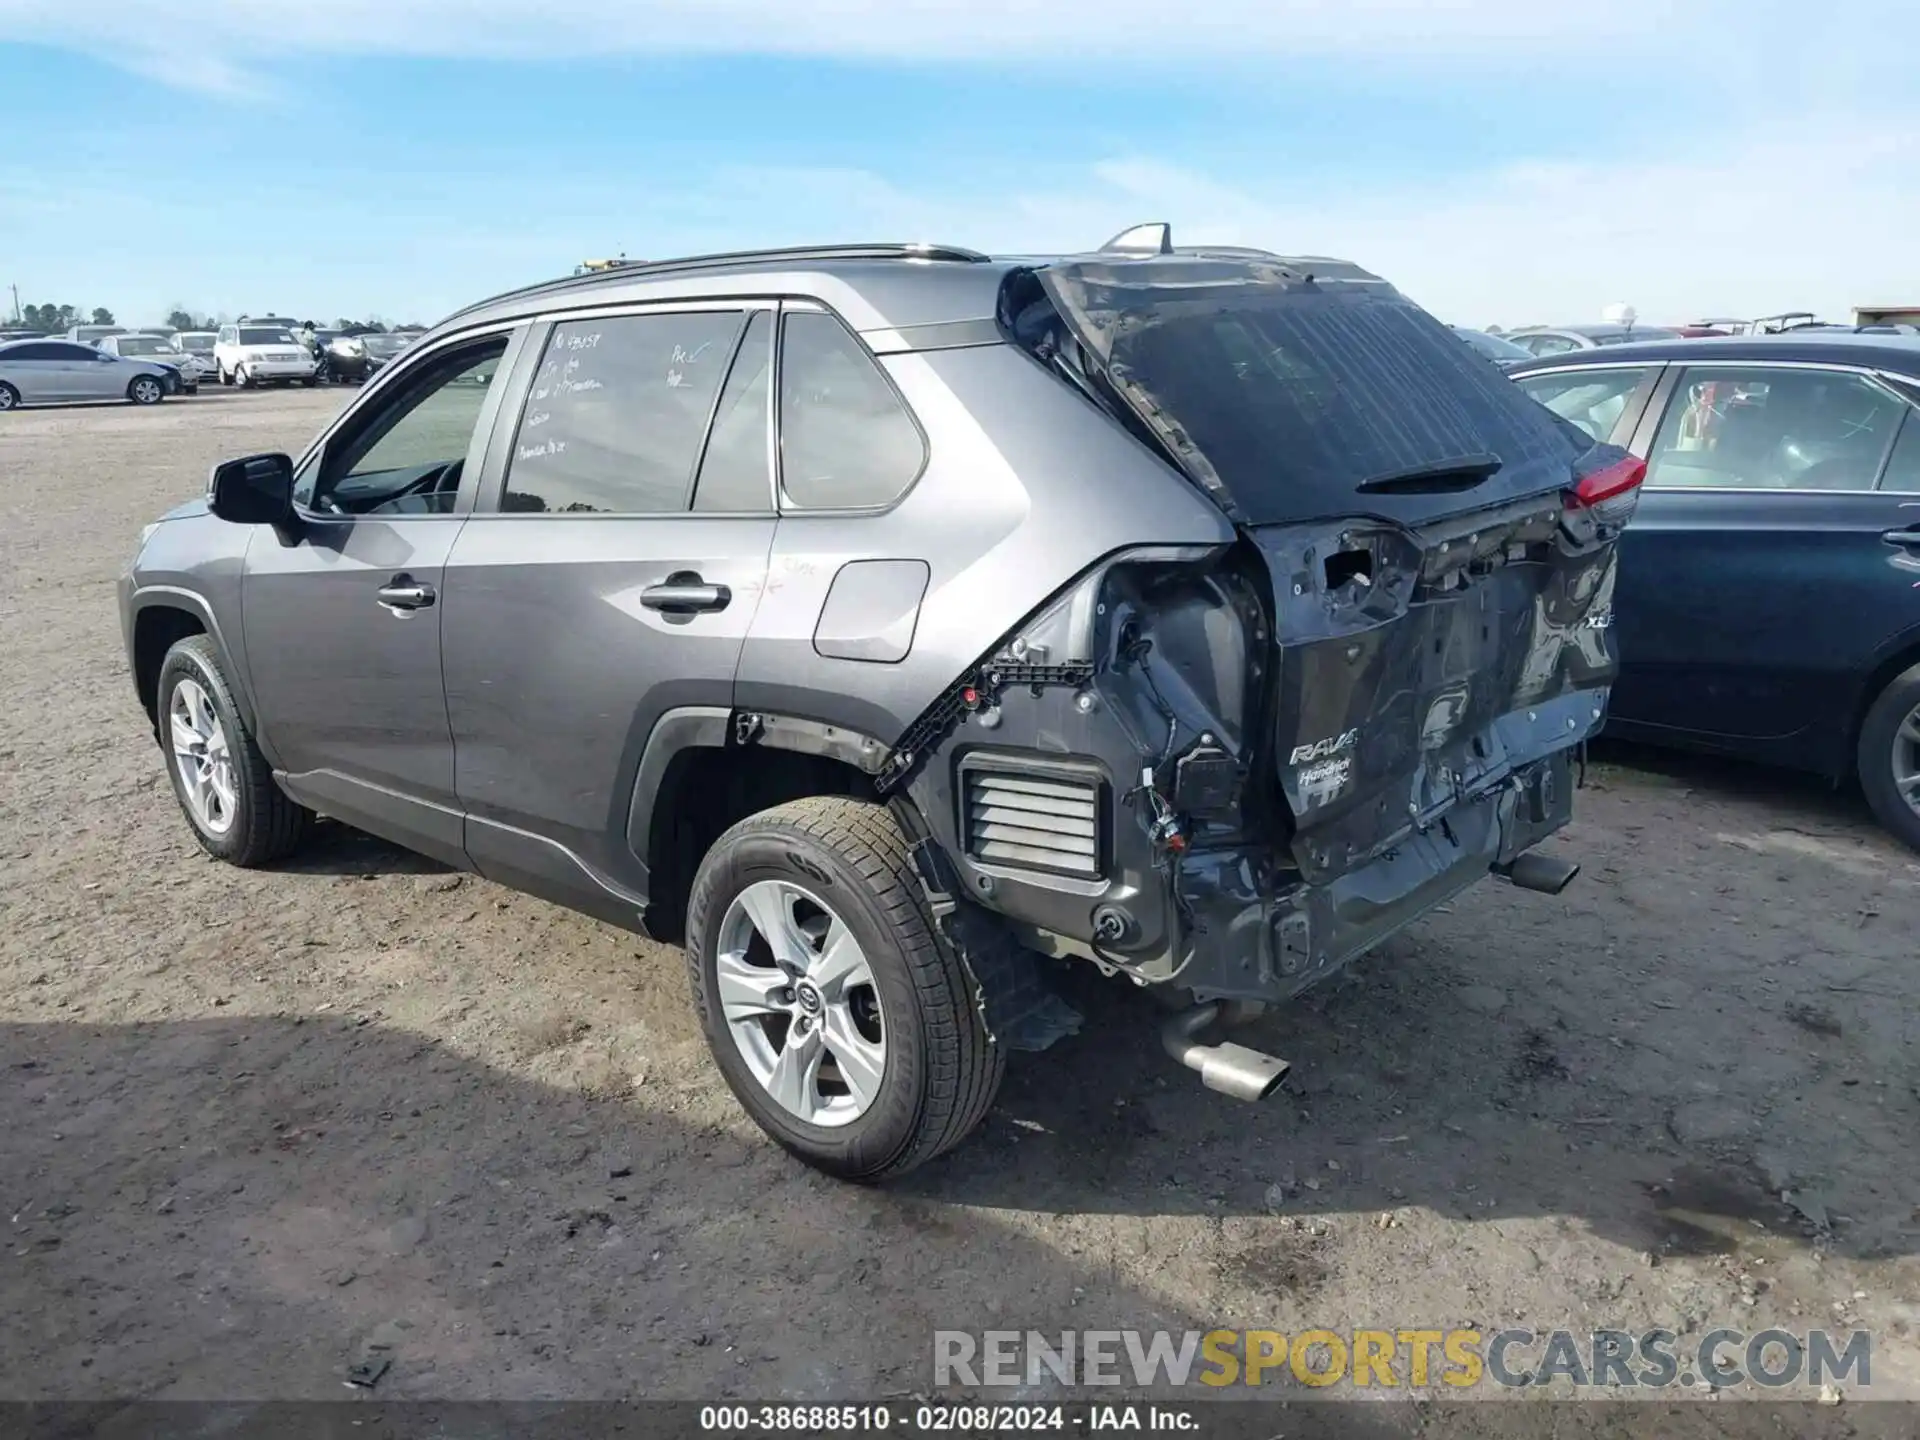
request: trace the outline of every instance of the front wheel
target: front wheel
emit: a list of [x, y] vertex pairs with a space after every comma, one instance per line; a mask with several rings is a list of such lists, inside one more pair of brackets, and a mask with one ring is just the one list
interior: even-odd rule
[[202, 848], [215, 857], [241, 867], [261, 866], [291, 853], [305, 837], [312, 815], [281, 791], [239, 711], [216, 649], [207, 635], [195, 635], [177, 642], [165, 656], [158, 679], [156, 709], [159, 733], [176, 797]]
[[1883, 826], [1909, 846], [1920, 850], [1920, 663], [1891, 679], [1871, 706], [1861, 728], [1857, 754], [1858, 773], [1864, 793]]
[[18, 391], [8, 383], [0, 382], [0, 413], [17, 407], [20, 403], [20, 397]]
[[1004, 1073], [1005, 1051], [988, 1036], [964, 968], [934, 937], [903, 833], [885, 806], [836, 797], [812, 797], [767, 810], [727, 830], [703, 858], [688, 905], [687, 956], [696, 1008], [722, 1077], [755, 1121], [778, 1143], [811, 1165], [841, 1178], [871, 1183], [905, 1173], [960, 1143], [987, 1113]]
[[149, 376], [138, 376], [129, 383], [127, 397], [134, 405], [147, 406], [159, 404], [164, 397], [165, 391], [160, 381]]

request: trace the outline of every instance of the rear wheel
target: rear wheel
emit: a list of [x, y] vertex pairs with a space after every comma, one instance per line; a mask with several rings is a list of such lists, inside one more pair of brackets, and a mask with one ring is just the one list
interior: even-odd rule
[[156, 405], [164, 398], [165, 390], [160, 381], [150, 376], [138, 376], [131, 381], [127, 389], [127, 397], [132, 403], [142, 406]]
[[1864, 721], [1858, 744], [1857, 763], [1862, 788], [1882, 825], [1908, 845], [1920, 850], [1920, 663], [1893, 678], [1875, 700]]
[[884, 806], [835, 797], [814, 797], [765, 811], [727, 830], [701, 862], [688, 905], [687, 954], [695, 1002], [714, 1058], [730, 1088], [763, 1130], [797, 1157], [840, 1178], [869, 1182], [901, 1175], [961, 1142], [985, 1116], [1004, 1073], [1005, 1051], [988, 1037], [965, 970], [935, 939], [900, 827]]
[[305, 837], [312, 815], [281, 791], [240, 714], [213, 642], [203, 634], [179, 640], [167, 653], [158, 679], [156, 713], [174, 792], [201, 846], [213, 856], [243, 868], [262, 865], [290, 854]]
[[6, 411], [17, 407], [20, 403], [20, 397], [18, 391], [5, 382], [0, 382], [0, 411]]

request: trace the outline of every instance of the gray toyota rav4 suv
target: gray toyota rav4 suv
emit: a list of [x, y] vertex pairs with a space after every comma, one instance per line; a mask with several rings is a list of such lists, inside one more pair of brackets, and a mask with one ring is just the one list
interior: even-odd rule
[[1610, 680], [1614, 541], [1633, 509], [1641, 465], [1557, 418], [1384, 281], [1344, 261], [1174, 246], [1165, 226], [1141, 227], [1078, 257], [1002, 259], [944, 246], [851, 245], [628, 265], [519, 290], [452, 315], [378, 376], [298, 459], [265, 453], [218, 464], [206, 494], [148, 527], [120, 595], [132, 672], [186, 817], [206, 851], [246, 867], [287, 856], [319, 812], [526, 891], [685, 947], [694, 999], [721, 1074], [771, 1137], [825, 1171], [867, 1181], [900, 1174], [960, 1142], [989, 1108], [1010, 1050], [1041, 1048], [1079, 1025], [1040, 957], [1073, 957], [1173, 1001], [1163, 1043], [1216, 1091], [1256, 1100], [1278, 1087], [1287, 1063], [1221, 1036], [1242, 1017], [1290, 997], [1486, 875], [1557, 893], [1575, 867], [1531, 849], [1569, 819], [1574, 752], [1602, 721]]

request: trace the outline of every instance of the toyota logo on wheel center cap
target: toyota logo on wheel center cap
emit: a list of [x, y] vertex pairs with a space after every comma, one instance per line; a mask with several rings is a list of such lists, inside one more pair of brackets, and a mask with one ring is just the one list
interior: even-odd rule
[[820, 994], [811, 984], [803, 982], [796, 987], [796, 999], [801, 1009], [809, 1013], [818, 1013], [822, 1007], [822, 1000]]

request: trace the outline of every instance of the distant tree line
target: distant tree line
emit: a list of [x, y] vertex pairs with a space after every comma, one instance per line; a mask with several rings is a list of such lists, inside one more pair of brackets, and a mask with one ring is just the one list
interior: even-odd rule
[[113, 313], [102, 307], [93, 308], [90, 313], [72, 305], [30, 305], [21, 306], [20, 317], [23, 326], [47, 332], [66, 330], [78, 324], [110, 325], [116, 323]]

